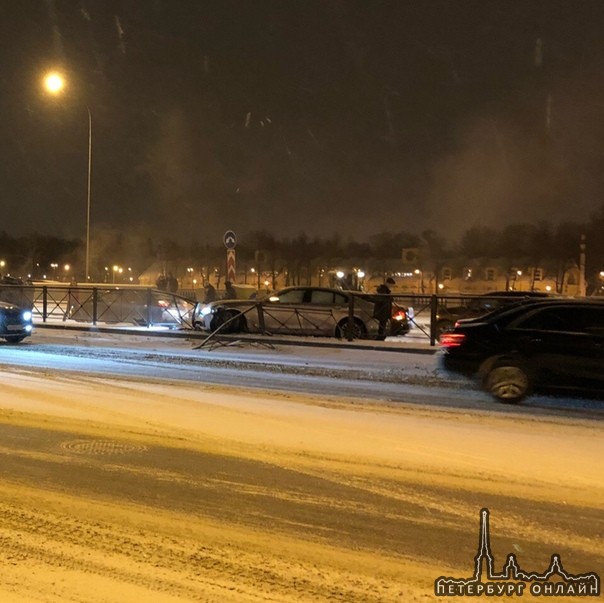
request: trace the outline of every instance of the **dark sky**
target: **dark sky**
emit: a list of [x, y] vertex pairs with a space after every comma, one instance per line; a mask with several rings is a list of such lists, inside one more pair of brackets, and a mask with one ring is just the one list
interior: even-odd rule
[[[92, 229], [112, 228], [125, 233], [148, 230], [175, 239], [220, 240], [224, 231], [270, 230], [278, 237], [307, 234], [361, 238], [384, 230], [417, 232], [429, 228], [453, 238], [470, 226], [587, 218], [604, 200], [604, 0], [389, 0], [23, 0], [1, 3], [0, 34], [3, 41], [0, 57], [0, 198], [3, 230], [20, 234], [37, 231], [45, 234], [82, 237], [85, 226], [88, 126], [87, 106], [92, 114]], [[61, 101], [43, 95], [39, 81], [45, 68], [60, 65], [70, 79]]]

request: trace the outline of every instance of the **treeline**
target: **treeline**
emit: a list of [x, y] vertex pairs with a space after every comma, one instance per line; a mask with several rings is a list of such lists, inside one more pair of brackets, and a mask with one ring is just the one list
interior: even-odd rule
[[[585, 234], [587, 251], [587, 273], [604, 270], [604, 204], [587, 222], [551, 224], [544, 222], [536, 224], [517, 223], [499, 228], [475, 226], [465, 231], [458, 241], [450, 242], [434, 231], [428, 230], [421, 233], [399, 232], [384, 232], [371, 235], [364, 241], [355, 241], [336, 234], [329, 238], [313, 237], [303, 233], [293, 237], [278, 237], [268, 231], [254, 231], [240, 236], [237, 247], [237, 261], [251, 266], [262, 263], [265, 269], [280, 269], [285, 265], [291, 270], [323, 260], [343, 263], [358, 259], [382, 261], [401, 259], [402, 249], [417, 249], [419, 262], [441, 262], [453, 258], [494, 258], [523, 259], [537, 265], [544, 260], [563, 261], [578, 261], [580, 236]], [[111, 265], [130, 266], [136, 274], [157, 262], [188, 264], [194, 267], [224, 264], [225, 252], [221, 233], [213, 242], [172, 238], [157, 238], [148, 233], [127, 234], [96, 228], [91, 237], [91, 269], [98, 277]], [[18, 277], [47, 271], [51, 263], [70, 263], [76, 271], [81, 270], [85, 251], [83, 240], [65, 239], [35, 233], [17, 238], [3, 231], [0, 235], [0, 258], [11, 273]]]

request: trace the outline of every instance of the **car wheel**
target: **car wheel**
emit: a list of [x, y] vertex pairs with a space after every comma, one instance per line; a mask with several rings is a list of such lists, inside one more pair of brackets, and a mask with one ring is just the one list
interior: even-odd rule
[[[234, 310], [227, 310], [216, 313], [211, 322], [211, 330], [215, 331], [220, 328], [220, 333], [235, 333], [240, 332], [243, 328], [244, 320], [240, 313]], [[223, 328], [222, 325], [226, 325]]]
[[343, 338], [348, 339], [349, 334], [351, 334], [353, 339], [358, 339], [366, 337], [367, 333], [366, 327], [362, 321], [355, 318], [352, 325], [349, 325], [349, 319], [347, 318], [341, 321], [337, 324], [335, 335], [339, 340]]
[[498, 400], [505, 403], [516, 403], [522, 400], [528, 393], [530, 389], [530, 379], [526, 370], [514, 364], [501, 364], [493, 367], [487, 374], [484, 379], [483, 384], [484, 389]]

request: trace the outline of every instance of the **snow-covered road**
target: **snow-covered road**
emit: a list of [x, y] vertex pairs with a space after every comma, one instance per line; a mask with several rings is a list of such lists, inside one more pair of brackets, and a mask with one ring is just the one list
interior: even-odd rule
[[552, 401], [544, 397], [515, 409], [495, 404], [465, 382], [450, 381], [433, 355], [283, 348], [231, 347], [208, 351], [194, 350], [191, 340], [159, 341], [154, 338], [41, 332], [24, 346], [0, 346], [0, 564], [0, 602], [5, 603], [52, 603], [301, 602], [381, 603], [435, 601], [432, 582], [440, 575], [468, 576], [472, 573], [481, 507], [490, 508], [493, 552], [499, 565], [514, 551], [524, 567], [542, 571], [554, 552], [560, 554], [569, 572], [604, 571], [604, 475], [598, 460], [604, 456], [604, 423], [596, 402]]
[[48, 370], [69, 371], [127, 377], [132, 376], [150, 379], [168, 379], [228, 385], [242, 387], [357, 398], [380, 401], [402, 402], [504, 413], [537, 414], [541, 413], [584, 416], [604, 416], [604, 404], [600, 401], [567, 397], [534, 396], [515, 409], [496, 403], [471, 380], [443, 370], [439, 353], [422, 340], [394, 342], [389, 350], [313, 346], [316, 339], [303, 340], [304, 346], [282, 345], [276, 336], [270, 346], [243, 340], [211, 349], [197, 349], [200, 339], [159, 337], [142, 329], [141, 335], [125, 335], [119, 332], [78, 331], [40, 328], [32, 339], [18, 346], [0, 345], [0, 365], [42, 367]]

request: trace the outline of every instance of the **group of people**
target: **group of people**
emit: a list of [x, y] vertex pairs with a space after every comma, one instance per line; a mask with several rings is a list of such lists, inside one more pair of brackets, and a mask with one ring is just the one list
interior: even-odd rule
[[163, 291], [167, 291], [172, 293], [176, 293], [179, 287], [177, 278], [172, 275], [172, 273], [164, 274], [163, 273], [158, 276], [156, 283], [156, 288]]
[[[203, 303], [209, 303], [220, 298], [225, 299], [237, 299], [237, 294], [232, 282], [226, 280], [224, 294], [220, 297], [215, 287], [209, 282], [204, 286], [205, 292]], [[177, 279], [172, 273], [161, 273], [156, 280], [156, 287], [160, 290], [172, 293], [176, 293], [180, 287]]]
[[[215, 287], [210, 283], [205, 284], [205, 294], [203, 302], [204, 304], [210, 303], [219, 299], [218, 293]], [[225, 290], [224, 294], [223, 299], [236, 299], [237, 295], [236, 291], [230, 281], [225, 281]]]

